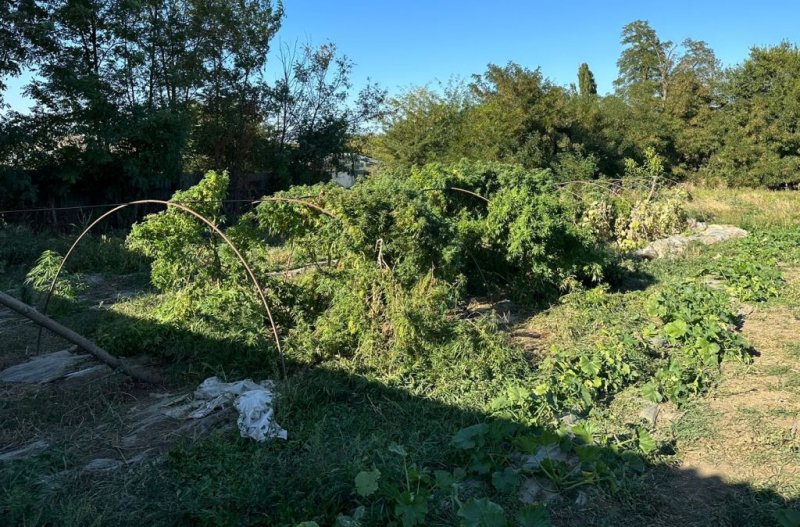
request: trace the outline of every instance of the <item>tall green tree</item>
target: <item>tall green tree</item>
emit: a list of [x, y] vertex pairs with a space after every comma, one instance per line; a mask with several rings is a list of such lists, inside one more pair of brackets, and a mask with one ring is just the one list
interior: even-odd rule
[[470, 141], [475, 151], [480, 152], [486, 159], [515, 162], [531, 168], [546, 167], [555, 160], [556, 155], [569, 141], [567, 132], [570, 124], [565, 109], [567, 102], [566, 90], [545, 78], [539, 69], [532, 70], [510, 62], [507, 66], [489, 65], [485, 73], [474, 76], [470, 87], [477, 104], [470, 118]]
[[716, 145], [716, 138], [710, 127], [713, 112], [716, 107], [720, 67], [715, 55], [705, 42], [685, 38], [680, 46], [668, 40], [662, 40], [647, 21], [637, 20], [623, 27], [621, 42], [624, 47], [618, 63], [619, 76], [615, 83], [617, 94], [625, 99], [629, 108], [629, 117], [623, 125], [630, 137], [630, 141], [643, 149], [651, 147], [659, 151], [678, 174], [684, 176], [698, 170], [709, 158]]
[[271, 41], [279, 29], [283, 16], [282, 4], [272, 5], [271, 1], [257, 0], [192, 0], [188, 7], [189, 30], [194, 42], [194, 49], [200, 68], [200, 83], [198, 87], [199, 118], [192, 135], [193, 147], [202, 160], [195, 165], [197, 169], [224, 169], [229, 171], [234, 181], [243, 173], [253, 171], [255, 162], [253, 155], [263, 121], [262, 107], [264, 102], [265, 88], [262, 78]]
[[617, 63], [619, 71], [619, 76], [615, 83], [618, 90], [633, 97], [657, 95], [663, 99], [667, 97], [669, 90], [669, 79], [675, 64], [675, 58], [676, 46], [670, 41], [662, 41], [647, 21], [637, 20], [624, 26], [622, 32], [621, 43], [624, 49]]
[[742, 65], [730, 71], [728, 82], [723, 85], [723, 106], [721, 111], [719, 132], [723, 143], [710, 159], [708, 168], [704, 173], [733, 185], [748, 186], [780, 186], [800, 182], [800, 94], [800, 49], [795, 45], [785, 42], [777, 46], [763, 48], [755, 47]]
[[580, 95], [585, 96], [597, 95], [597, 85], [594, 76], [587, 63], [582, 63], [579, 68], [578, 73], [578, 86]]
[[361, 133], [365, 124], [378, 118], [383, 112], [386, 92], [374, 84], [368, 82], [358, 93], [353, 94], [351, 79], [353, 63], [348, 57], [338, 53], [335, 44], [329, 42], [318, 46], [284, 46], [278, 57], [280, 76], [276, 82], [269, 87], [266, 108], [266, 125], [269, 138], [268, 164], [278, 170], [277, 176], [286, 183], [315, 183], [329, 177], [330, 171], [341, 167], [353, 149], [352, 140]]
[[306, 49], [282, 65], [285, 75], [274, 84], [268, 82], [269, 47], [285, 16], [281, 1], [261, 0], [0, 0], [0, 80], [32, 66], [37, 73], [25, 91], [36, 103], [31, 116], [7, 111], [0, 119], [0, 177], [6, 182], [29, 181], [27, 195], [48, 203], [75, 198], [95, 201], [170, 193], [186, 176], [213, 169], [229, 171], [234, 192], [246, 190], [254, 179], [273, 182], [257, 186], [261, 191], [326, 177], [337, 160], [353, 149], [351, 138], [380, 111], [385, 93], [371, 83], [354, 98], [350, 78], [353, 62], [337, 53], [334, 44]]
[[647, 21], [637, 20], [623, 27], [621, 42], [624, 47], [618, 62], [619, 76], [614, 83], [620, 93], [630, 97], [656, 97], [663, 101], [669, 100], [676, 75], [691, 75], [701, 83], [710, 84], [718, 76], [719, 64], [714, 53], [705, 42], [685, 38], [680, 47], [670, 40], [661, 40], [655, 31]]
[[436, 161], [445, 162], [454, 162], [464, 157], [471, 157], [472, 152], [467, 144], [469, 133], [467, 127], [474, 105], [474, 101], [467, 87], [459, 83], [452, 83], [437, 90], [427, 87], [422, 87], [410, 90], [392, 99], [389, 103], [389, 108], [382, 120], [383, 133], [376, 139], [376, 155], [385, 162], [408, 167], [419, 166]]

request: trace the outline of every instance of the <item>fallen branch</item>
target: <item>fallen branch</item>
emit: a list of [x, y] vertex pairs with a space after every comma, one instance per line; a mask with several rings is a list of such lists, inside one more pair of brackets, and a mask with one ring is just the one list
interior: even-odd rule
[[301, 274], [310, 269], [317, 268], [317, 269], [338, 263], [338, 260], [329, 261], [325, 260], [320, 260], [315, 262], [297, 267], [278, 271], [274, 271], [265, 273], [266, 276], [273, 277], [283, 276], [286, 277], [293, 277]]
[[148, 383], [157, 384], [161, 382], [158, 376], [138, 368], [133, 367], [122, 360], [114, 356], [82, 336], [39, 312], [32, 307], [0, 291], [0, 304], [5, 306], [69, 341], [88, 352], [102, 362], [129, 375], [134, 378]]

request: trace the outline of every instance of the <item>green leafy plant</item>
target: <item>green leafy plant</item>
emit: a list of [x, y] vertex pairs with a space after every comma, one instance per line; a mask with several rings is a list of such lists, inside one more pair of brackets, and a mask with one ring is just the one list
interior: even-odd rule
[[[49, 250], [45, 250], [37, 260], [33, 268], [27, 273], [24, 283], [37, 293], [43, 294], [48, 292], [59, 268], [63, 261], [63, 257], [55, 251]], [[85, 284], [80, 281], [79, 277], [67, 271], [62, 271], [53, 293], [58, 297], [67, 300], [74, 300], [77, 293], [85, 288]]]
[[648, 314], [661, 322], [646, 329], [651, 339], [664, 343], [655, 352], [660, 365], [655, 372], [653, 381], [646, 384], [643, 391], [650, 400], [659, 401], [666, 398], [682, 404], [690, 397], [705, 392], [717, 379], [720, 362], [725, 359], [749, 361], [747, 342], [736, 329], [737, 317], [727, 293], [693, 281], [688, 281], [675, 284], [651, 296], [647, 305]]
[[704, 272], [723, 279], [729, 293], [743, 302], [761, 302], [773, 297], [777, 296], [784, 283], [781, 273], [774, 260], [759, 258], [758, 253], [754, 254], [740, 254], [731, 258], [720, 259], [702, 270]]

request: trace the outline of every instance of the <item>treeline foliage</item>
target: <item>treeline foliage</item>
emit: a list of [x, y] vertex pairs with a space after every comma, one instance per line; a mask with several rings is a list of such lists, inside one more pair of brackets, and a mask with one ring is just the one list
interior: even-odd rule
[[521, 164], [527, 168], [550, 168], [558, 180], [565, 181], [622, 176], [627, 157], [642, 161], [648, 148], [653, 148], [664, 159], [667, 172], [674, 179], [708, 180], [732, 185], [775, 186], [797, 183], [800, 149], [796, 127], [800, 97], [800, 49], [786, 42], [771, 48], [755, 48], [741, 65], [724, 70], [707, 43], [686, 38], [680, 45], [662, 39], [646, 21], [637, 20], [623, 27], [621, 42], [623, 49], [618, 61], [619, 75], [612, 95], [599, 96], [593, 74], [585, 62], [578, 70], [578, 88], [558, 86], [547, 79], [540, 70], [530, 70], [517, 64], [493, 65], [467, 83], [451, 83], [440, 91], [424, 87], [409, 91], [391, 100], [391, 109], [384, 122], [384, 133], [374, 139], [374, 154], [391, 164], [406, 166], [441, 160], [454, 161], [464, 157]]
[[199, 175], [210, 169], [229, 170], [237, 193], [262, 192], [322, 179], [336, 160], [351, 149], [350, 139], [380, 106], [383, 93], [371, 84], [355, 95], [349, 80], [353, 64], [332, 45], [282, 47], [271, 70], [266, 67], [271, 44], [284, 18], [283, 4], [270, 1], [170, 0], [120, 1], [112, 0], [11, 0], [2, 2], [0, 79], [29, 70], [34, 75], [24, 91], [35, 103], [30, 115], [7, 111], [0, 122], [0, 200], [15, 205], [26, 202], [50, 204], [75, 196], [91, 201], [123, 200], [177, 189], [183, 175]]

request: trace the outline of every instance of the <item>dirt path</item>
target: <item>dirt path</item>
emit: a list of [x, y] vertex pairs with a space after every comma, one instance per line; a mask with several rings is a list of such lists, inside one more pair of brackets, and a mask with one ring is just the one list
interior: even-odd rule
[[696, 413], [695, 420], [702, 425], [694, 438], [678, 445], [681, 463], [667, 490], [674, 498], [673, 517], [667, 525], [678, 518], [683, 525], [739, 524], [736, 518], [719, 519], [719, 511], [746, 505], [747, 500], [760, 493], [774, 493], [787, 500], [796, 500], [800, 494], [800, 346], [800, 321], [791, 310], [785, 307], [764, 307], [757, 309], [747, 317], [743, 331], [758, 354], [751, 365], [726, 365], [723, 382]]

